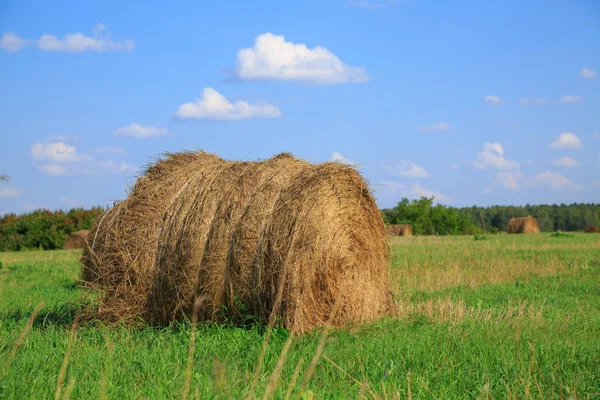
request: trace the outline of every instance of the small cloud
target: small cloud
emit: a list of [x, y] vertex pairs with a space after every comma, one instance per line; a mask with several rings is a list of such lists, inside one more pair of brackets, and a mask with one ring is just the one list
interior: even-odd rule
[[19, 196], [18, 190], [13, 187], [0, 187], [0, 198], [15, 198]]
[[68, 145], [63, 142], [55, 142], [46, 144], [38, 143], [33, 144], [31, 148], [31, 154], [34, 160], [42, 162], [65, 163], [88, 161], [90, 161], [94, 158], [87, 154], [79, 154], [75, 146]]
[[448, 123], [444, 122], [440, 122], [440, 123], [429, 125], [424, 125], [419, 127], [419, 131], [424, 132], [429, 132], [438, 131], [442, 132], [451, 130], [450, 129], [450, 125]]
[[38, 169], [45, 174], [53, 176], [59, 176], [66, 175], [67, 171], [67, 169], [65, 166], [61, 165], [51, 164], [47, 164], [49, 165], [40, 165], [39, 164]]
[[250, 104], [244, 101], [229, 102], [225, 97], [215, 90], [211, 88], [204, 88], [202, 97], [197, 99], [193, 102], [182, 104], [173, 115], [181, 119], [196, 119], [201, 120], [227, 121], [257, 118], [279, 118], [281, 115], [281, 111], [273, 105], [261, 102]]
[[402, 193], [406, 193], [406, 186], [398, 182], [387, 180], [380, 180], [378, 184], [375, 184], [375, 191], [390, 194], [395, 194], [399, 192]]
[[515, 190], [519, 188], [519, 182], [523, 177], [520, 172], [516, 171], [517, 172], [497, 172], [496, 179], [493, 186], [501, 186], [506, 189]]
[[579, 76], [584, 79], [592, 79], [596, 77], [597, 75], [596, 71], [593, 70], [586, 67], [583, 67], [580, 71]]
[[452, 166], [451, 166], [453, 170], [458, 170], [456, 171], [460, 170], [460, 168], [458, 164], [452, 164]]
[[581, 96], [577, 95], [566, 95], [562, 97], [561, 96], [560, 102], [565, 103], [574, 103], [583, 101], [583, 99]]
[[107, 146], [105, 147], [97, 147], [91, 150], [93, 153], [100, 154], [122, 154], [126, 152], [123, 148], [114, 146]]
[[27, 202], [19, 202], [18, 205], [22, 210], [28, 212], [33, 211], [37, 209], [40, 209], [41, 207], [35, 204]]
[[437, 202], [443, 203], [447, 203], [451, 202], [451, 198], [436, 191], [427, 189], [417, 184], [413, 184], [410, 190], [411, 194], [417, 197], [428, 197], [426, 198], [434, 197]]
[[116, 129], [113, 133], [114, 136], [130, 136], [138, 138], [142, 138], [155, 137], [166, 135], [170, 133], [169, 131], [163, 128], [154, 127], [150, 126], [146, 126], [135, 123], [130, 124]]
[[547, 171], [536, 176], [536, 182], [540, 184], [544, 184], [550, 186], [554, 190], [556, 190], [564, 188], [574, 190], [579, 190], [585, 188], [581, 185], [572, 183], [569, 179], [559, 174]]
[[579, 166], [581, 164], [573, 158], [566, 156], [560, 158], [553, 160], [552, 164], [556, 166], [568, 168], [573, 167]]
[[540, 105], [547, 104], [548, 101], [546, 99], [542, 98], [523, 98], [520, 100], [520, 104], [524, 106], [529, 105]]
[[13, 33], [3, 33], [0, 39], [0, 49], [10, 52], [16, 52], [30, 43], [30, 41], [23, 38]]
[[380, 8], [385, 4], [381, 2], [377, 2], [364, 0], [361, 1], [348, 1], [347, 0], [346, 5], [354, 7], [362, 8], [367, 9], [376, 9]]
[[526, 166], [532, 166], [536, 164], [535, 161], [531, 160], [527, 160], [522, 163]]
[[329, 161], [336, 162], [352, 165], [357, 165], [355, 162], [345, 157], [341, 154], [337, 152], [333, 152], [331, 157]]
[[66, 34], [61, 40], [57, 36], [46, 34], [41, 36], [37, 43], [40, 50], [49, 51], [65, 52], [80, 53], [86, 51], [95, 51], [100, 52], [119, 51], [130, 52], [134, 47], [134, 41], [127, 39], [120, 41], [112, 41], [107, 31], [106, 26], [102, 24], [98, 24], [93, 31], [93, 37], [87, 36], [81, 33], [74, 33]]
[[576, 149], [581, 148], [581, 140], [574, 133], [568, 132], [561, 133], [556, 141], [550, 143], [549, 146], [550, 148], [559, 149]]
[[99, 163], [99, 167], [105, 171], [101, 172], [112, 174], [134, 174], [140, 169], [133, 165], [124, 162], [116, 163], [112, 161], [108, 161]]
[[398, 164], [385, 166], [390, 171], [395, 175], [402, 177], [417, 178], [426, 178], [430, 177], [429, 173], [422, 167], [413, 163], [409, 161], [402, 161]]
[[319, 46], [310, 49], [304, 44], [295, 44], [291, 42], [286, 42], [284, 36], [265, 33], [256, 37], [253, 47], [239, 50], [237, 54], [237, 60], [235, 72], [236, 78], [245, 81], [287, 81], [294, 80], [309, 83], [322, 84], [359, 83], [368, 81], [369, 77], [364, 68], [354, 67], [345, 64], [334, 54], [327, 49]]
[[69, 199], [64, 197], [62, 198], [61, 199], [61, 203], [66, 206], [70, 208], [80, 208], [84, 206], [84, 203], [78, 200]]
[[600, 138], [600, 131], [599, 133], [595, 133], [594, 136]]
[[484, 101], [485, 101], [497, 107], [506, 102], [502, 99], [499, 96], [493, 95], [489, 95], [484, 97]]
[[492, 168], [502, 170], [506, 170], [519, 169], [520, 167], [519, 163], [515, 161], [505, 159], [503, 147], [500, 143], [485, 142], [484, 145], [483, 150], [478, 154], [476, 159], [473, 163], [474, 166], [479, 169], [483, 169]]

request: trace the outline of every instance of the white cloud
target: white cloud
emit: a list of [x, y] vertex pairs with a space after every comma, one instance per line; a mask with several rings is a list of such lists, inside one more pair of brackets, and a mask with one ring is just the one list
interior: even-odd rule
[[359, 0], [357, 1], [348, 1], [347, 0], [346, 5], [356, 7], [367, 9], [374, 9], [381, 8], [384, 4], [380, 2], [376, 2], [364, 0]]
[[402, 195], [406, 195], [406, 186], [398, 182], [387, 180], [380, 180], [378, 184], [374, 184], [374, 190], [379, 194], [383, 196], [395, 196]]
[[273, 105], [261, 102], [250, 104], [244, 101], [229, 102], [225, 97], [215, 90], [211, 88], [204, 88], [202, 98], [198, 98], [192, 103], [181, 104], [173, 116], [183, 119], [228, 120], [238, 120], [254, 118], [277, 118], [281, 116], [281, 111]]
[[88, 154], [79, 154], [75, 146], [68, 145], [63, 142], [54, 142], [45, 144], [40, 143], [36, 143], [31, 146], [31, 154], [35, 161], [58, 163], [65, 163], [85, 161], [90, 161], [94, 159]]
[[493, 186], [501, 186], [507, 189], [511, 190], [515, 190], [519, 188], [519, 182], [523, 177], [521, 173], [517, 171], [518, 172], [497, 172], [496, 179]]
[[575, 190], [583, 189], [582, 185], [572, 183], [569, 179], [559, 174], [547, 171], [536, 176], [536, 182], [542, 184], [548, 185], [554, 190], [563, 188]]
[[478, 153], [477, 157], [473, 164], [477, 169], [483, 169], [492, 168], [502, 170], [511, 170], [521, 168], [518, 162], [510, 160], [506, 160], [504, 157], [504, 151], [502, 145], [498, 143], [485, 142], [482, 152]]
[[66, 34], [61, 40], [57, 36], [46, 34], [41, 36], [38, 42], [38, 48], [47, 51], [57, 51], [77, 53], [88, 51], [108, 52], [109, 51], [121, 51], [130, 52], [134, 47], [134, 41], [127, 39], [120, 41], [112, 41], [104, 25], [99, 23], [95, 28], [93, 33], [93, 37], [87, 36], [81, 33], [74, 33]]
[[133, 174], [138, 171], [138, 167], [124, 162], [116, 163], [112, 161], [107, 161], [99, 163], [99, 167], [103, 169], [105, 173], [114, 174]]
[[574, 103], [582, 101], [583, 99], [581, 96], [577, 95], [566, 95], [562, 97], [561, 96], [560, 102], [565, 103]]
[[334, 54], [325, 48], [318, 46], [310, 49], [304, 44], [297, 44], [286, 42], [284, 36], [265, 33], [257, 36], [253, 47], [239, 50], [237, 55], [236, 74], [237, 79], [252, 81], [261, 80], [280, 81], [295, 80], [310, 83], [323, 84], [358, 83], [369, 81], [369, 77], [363, 68], [353, 67], [345, 64]]
[[15, 198], [19, 196], [19, 194], [17, 190], [13, 187], [0, 187], [0, 198]]
[[70, 208], [80, 208], [84, 206], [84, 203], [78, 200], [70, 199], [64, 197], [62, 198], [61, 199], [61, 203]]
[[552, 164], [556, 166], [568, 168], [573, 167], [579, 166], [580, 164], [578, 161], [570, 157], [566, 156], [553, 160]]
[[11, 52], [16, 52], [30, 43], [30, 41], [23, 38], [13, 33], [7, 32], [9, 33], [3, 33], [0, 39], [0, 49]]
[[150, 126], [146, 126], [135, 123], [130, 124], [116, 129], [113, 133], [113, 135], [118, 136], [130, 136], [138, 138], [144, 138], [161, 136], [166, 135], [170, 133], [169, 131], [163, 128], [154, 127]]
[[49, 165], [39, 165], [38, 168], [44, 173], [48, 175], [55, 176], [59, 176], [66, 175], [67, 171], [67, 169], [65, 166], [61, 165], [51, 164], [47, 164]]
[[338, 162], [346, 164], [355, 165], [357, 164], [354, 161], [347, 158], [341, 154], [337, 152], [333, 152], [331, 157], [330, 160], [330, 161], [334, 162]]
[[548, 101], [546, 99], [542, 98], [523, 98], [520, 100], [520, 104], [523, 105], [539, 105], [546, 104]]
[[593, 70], [586, 67], [583, 67], [580, 71], [579, 76], [584, 79], [592, 79], [596, 77], [597, 75], [596, 71]]
[[594, 136], [600, 138], [600, 131], [599, 133], [595, 133]]
[[443, 131], [448, 131], [450, 130], [450, 126], [448, 123], [444, 122], [440, 122], [440, 123], [429, 125], [424, 125], [419, 127], [419, 130], [422, 132]]
[[458, 170], [456, 171], [460, 170], [460, 168], [458, 164], [452, 164], [452, 166], [451, 166], [453, 170]]
[[100, 154], [121, 154], [126, 152], [123, 148], [114, 146], [108, 146], [106, 147], [97, 147], [93, 149], [92, 150], [93, 153]]
[[574, 149], [581, 148], [581, 140], [574, 133], [570, 132], [564, 132], [559, 135], [557, 140], [549, 144], [549, 147], [557, 149]]
[[493, 95], [489, 95], [484, 97], [484, 101], [485, 101], [495, 106], [499, 106], [504, 103], [505, 103], [505, 100], [501, 99], [499, 96]]
[[385, 166], [395, 175], [403, 177], [418, 178], [428, 178], [430, 175], [424, 168], [409, 161], [402, 161], [398, 164]]
[[39, 209], [43, 208], [35, 204], [27, 202], [19, 202], [18, 205], [22, 210], [27, 211], [32, 211], [38, 209]]
[[447, 203], [451, 201], [451, 198], [436, 191], [427, 189], [417, 184], [413, 184], [410, 190], [411, 194], [417, 197], [434, 197], [437, 202]]

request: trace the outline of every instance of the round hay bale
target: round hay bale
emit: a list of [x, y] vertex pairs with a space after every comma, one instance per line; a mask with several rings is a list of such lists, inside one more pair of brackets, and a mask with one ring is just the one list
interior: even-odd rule
[[392, 224], [387, 226], [387, 230], [389, 235], [394, 236], [412, 236], [412, 229], [410, 225], [408, 224]]
[[82, 249], [86, 247], [86, 241], [89, 234], [89, 230], [81, 230], [72, 233], [66, 240], [64, 244], [63, 249]]
[[541, 232], [539, 225], [536, 219], [530, 216], [525, 217], [520, 217], [512, 218], [508, 221], [507, 228], [507, 233], [511, 233], [516, 234], [516, 233], [531, 234], [535, 234]]
[[330, 323], [337, 326], [372, 320], [394, 310], [388, 283], [388, 250], [385, 228], [378, 209], [366, 183], [353, 167], [336, 163], [313, 165], [285, 153], [261, 162], [227, 161], [203, 152], [171, 154], [151, 167], [138, 180], [128, 198], [99, 218], [93, 229], [90, 243], [84, 255], [84, 280], [106, 292], [99, 311], [102, 316], [115, 320], [134, 317], [161, 324], [190, 317], [196, 308], [200, 320], [243, 320], [250, 316], [265, 324], [278, 324], [294, 332], [302, 332], [327, 324], [335, 308], [335, 317]]

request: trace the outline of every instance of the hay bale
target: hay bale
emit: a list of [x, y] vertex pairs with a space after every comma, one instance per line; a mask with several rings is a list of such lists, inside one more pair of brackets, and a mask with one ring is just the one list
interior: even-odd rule
[[389, 235], [394, 236], [412, 236], [412, 229], [410, 225], [408, 224], [392, 224], [387, 226], [387, 230]]
[[84, 249], [86, 246], [86, 241], [89, 234], [89, 230], [81, 230], [72, 233], [66, 240], [64, 244], [63, 249]]
[[507, 233], [518, 233], [531, 234], [540, 233], [540, 229], [537, 220], [530, 216], [525, 217], [511, 218], [507, 225]]
[[354, 168], [337, 163], [313, 165], [285, 153], [261, 162], [227, 161], [203, 152], [170, 154], [152, 166], [140, 177], [128, 197], [98, 219], [92, 230], [90, 244], [82, 257], [84, 281], [106, 293], [98, 310], [100, 318], [115, 320], [131, 318], [162, 324], [191, 317], [196, 299], [200, 299], [199, 320], [242, 320], [251, 316], [266, 324], [275, 322], [294, 332], [302, 332], [325, 325], [335, 306], [336, 315], [332, 325], [343, 326], [350, 322], [368, 321], [390, 312], [393, 304], [388, 285], [388, 250], [384, 225], [374, 200], [364, 180]]

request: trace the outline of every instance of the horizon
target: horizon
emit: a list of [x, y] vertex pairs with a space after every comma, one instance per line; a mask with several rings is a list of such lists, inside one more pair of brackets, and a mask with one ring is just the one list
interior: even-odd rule
[[285, 151], [312, 162], [338, 161], [356, 165], [375, 193], [379, 209], [393, 208], [402, 198], [436, 197], [436, 202], [457, 208], [503, 206], [593, 204], [600, 200], [600, 112], [600, 55], [600, 4], [591, 0], [543, 2], [496, 1], [483, 3], [472, 0], [450, 5], [416, 1], [343, 1], [289, 3], [267, 1], [260, 5], [238, 2], [187, 2], [165, 7], [144, 4], [142, 19], [139, 4], [111, 2], [90, 5], [68, 0], [52, 6], [38, 0], [26, 6], [12, 0], [0, 5], [0, 85], [5, 89], [0, 104], [0, 214], [109, 205], [124, 198], [140, 170], [164, 153], [203, 148], [227, 159], [261, 160]]

